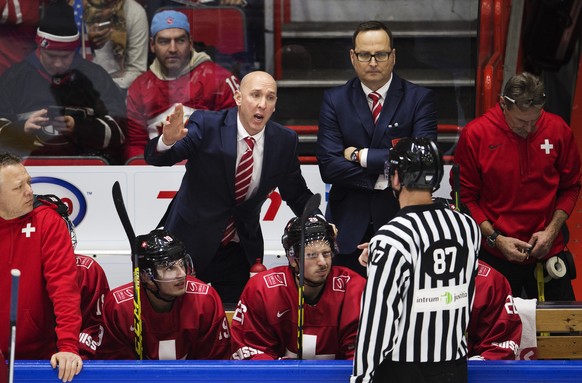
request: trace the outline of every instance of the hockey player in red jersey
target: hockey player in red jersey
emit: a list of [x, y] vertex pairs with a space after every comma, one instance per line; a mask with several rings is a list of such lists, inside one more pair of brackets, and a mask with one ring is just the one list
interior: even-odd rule
[[102, 323], [102, 314], [104, 298], [110, 290], [105, 272], [95, 259], [84, 255], [76, 254], [77, 276], [77, 281], [81, 294], [81, 310], [83, 319], [81, 331], [79, 338], [79, 350], [82, 357], [91, 359], [95, 357], [96, 352], [102, 341], [104, 330]]
[[[366, 281], [358, 274], [347, 268], [332, 265], [332, 257], [337, 251], [335, 243], [335, 229], [320, 215], [313, 215], [306, 221], [305, 245], [304, 290], [305, 294], [303, 337], [303, 359], [353, 359], [359, 316], [361, 295]], [[250, 279], [243, 292], [232, 320], [233, 350], [232, 359], [268, 359], [297, 358], [298, 278], [298, 266], [301, 243], [301, 224], [299, 218], [293, 218], [286, 226], [282, 240], [289, 262], [289, 266], [276, 267], [258, 274]]]
[[512, 360], [516, 358], [522, 333], [522, 323], [513, 301], [510, 284], [504, 276], [483, 261], [479, 260], [478, 272], [475, 281], [475, 296], [469, 324], [467, 331], [468, 343], [468, 355], [469, 359], [493, 360]]
[[[81, 331], [79, 335], [79, 354], [84, 359], [91, 359], [95, 357], [96, 351], [100, 344], [103, 336], [102, 315], [102, 308], [105, 295], [110, 291], [109, 286], [105, 272], [99, 264], [91, 257], [79, 254], [75, 254], [76, 260], [76, 277], [77, 285], [81, 295], [80, 307], [82, 318]], [[70, 234], [73, 250], [77, 245], [77, 238], [75, 228], [69, 217], [69, 208], [57, 195], [47, 194], [47, 195], [34, 195], [34, 207], [36, 208], [48, 203], [55, 206], [57, 212], [62, 217], [66, 224]]]
[[[148, 234], [137, 236], [136, 241], [141, 287], [140, 291], [143, 332], [144, 359], [161, 360], [198, 359], [228, 359], [230, 348], [230, 334], [228, 322], [219, 296], [213, 288], [194, 277], [191, 258], [186, 252], [184, 245], [169, 232], [162, 230], [154, 230]], [[134, 314], [133, 283], [128, 283], [113, 290], [106, 296], [103, 311], [103, 320], [105, 332], [101, 346], [98, 350], [98, 357], [104, 359], [135, 359], [134, 344]]]

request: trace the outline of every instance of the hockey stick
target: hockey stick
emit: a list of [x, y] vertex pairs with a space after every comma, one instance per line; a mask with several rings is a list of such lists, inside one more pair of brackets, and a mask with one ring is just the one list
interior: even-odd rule
[[117, 180], [112, 187], [112, 195], [116, 209], [130, 243], [133, 273], [134, 297], [134, 325], [135, 341], [134, 348], [137, 356], [141, 361], [143, 358], [143, 342], [140, 291], [140, 278], [137, 253], [135, 240], [136, 238], [132, 225], [127, 213], [123, 199], [119, 182]]
[[303, 336], [304, 314], [304, 272], [305, 250], [305, 224], [308, 218], [313, 212], [315, 210], [319, 208], [321, 199], [321, 195], [318, 193], [310, 197], [305, 206], [301, 218], [301, 243], [299, 263], [299, 273], [298, 296], [298, 315], [297, 338], [297, 347], [298, 351], [297, 356], [299, 360], [303, 359]]
[[10, 339], [9, 362], [8, 379], [8, 383], [13, 383], [14, 379], [14, 369], [15, 351], [16, 329], [17, 312], [18, 308], [19, 282], [21, 273], [19, 269], [11, 269], [12, 281], [11, 293], [10, 316]]
[[452, 167], [453, 184], [453, 188], [452, 188], [454, 199], [455, 209], [458, 213], [459, 212], [461, 211], [460, 200], [460, 171], [459, 164], [454, 163]]

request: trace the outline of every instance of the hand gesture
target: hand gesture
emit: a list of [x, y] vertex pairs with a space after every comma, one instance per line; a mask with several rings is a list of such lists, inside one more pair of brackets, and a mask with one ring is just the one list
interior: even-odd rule
[[82, 369], [83, 365], [82, 360], [80, 356], [71, 352], [58, 352], [53, 354], [50, 360], [51, 366], [54, 368], [59, 367], [58, 378], [64, 382], [69, 382], [73, 380], [74, 376], [78, 375]]
[[188, 132], [184, 125], [184, 120], [183, 122], [184, 114], [183, 105], [180, 103], [176, 105], [174, 110], [167, 118], [164, 124], [161, 138], [164, 144], [170, 146], [174, 144], [178, 141], [186, 136]]

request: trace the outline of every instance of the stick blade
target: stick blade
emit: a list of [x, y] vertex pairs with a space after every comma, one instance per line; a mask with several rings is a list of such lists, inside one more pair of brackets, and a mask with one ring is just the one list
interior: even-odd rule
[[321, 201], [321, 194], [317, 193], [313, 195], [312, 195], [305, 205], [301, 218], [301, 223], [303, 226], [309, 217], [313, 212], [314, 211], [319, 208]]

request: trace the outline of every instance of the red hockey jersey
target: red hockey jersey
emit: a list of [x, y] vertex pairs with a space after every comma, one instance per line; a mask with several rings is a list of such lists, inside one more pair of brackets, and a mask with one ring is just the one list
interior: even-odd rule
[[83, 255], [76, 254], [77, 276], [77, 281], [81, 294], [81, 309], [83, 321], [79, 338], [79, 347], [80, 353], [83, 358], [94, 358], [97, 349], [100, 345], [102, 340], [104, 329], [102, 325], [102, 316], [103, 304], [105, 297], [110, 290], [106, 275], [103, 269], [93, 258]]
[[[143, 285], [140, 292], [143, 332], [144, 359], [159, 360], [204, 359], [228, 359], [230, 348], [230, 334], [228, 322], [219, 296], [212, 287], [193, 277], [188, 276], [186, 294], [175, 299], [171, 312], [157, 313], [150, 304]], [[102, 344], [98, 349], [98, 359], [135, 359], [134, 344], [134, 318], [133, 283], [128, 283], [113, 290], [106, 296], [103, 311], [103, 320], [105, 331]]]
[[468, 357], [473, 359], [500, 360], [504, 359], [511, 360], [516, 358], [520, 342], [522, 330], [522, 322], [514, 304], [509, 283], [505, 277], [486, 263], [479, 260], [478, 273], [475, 280], [475, 296], [468, 331]]
[[[232, 359], [264, 359], [297, 358], [297, 348], [298, 289], [295, 280], [294, 273], [289, 266], [280, 266], [260, 273], [250, 279], [244, 290], [232, 320]], [[304, 304], [303, 359], [353, 359], [360, 312], [360, 303], [365, 281], [360, 275], [344, 267], [333, 266], [319, 300], [316, 305]]]

